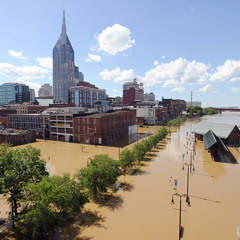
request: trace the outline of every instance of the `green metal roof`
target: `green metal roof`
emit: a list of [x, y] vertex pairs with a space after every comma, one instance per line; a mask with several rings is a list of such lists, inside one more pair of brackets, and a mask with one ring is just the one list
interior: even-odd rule
[[217, 137], [224, 139], [228, 138], [228, 137], [236, 125], [232, 124], [218, 123], [213, 123], [205, 122], [203, 123], [199, 123], [195, 128], [193, 132], [194, 132], [197, 134], [203, 135], [207, 133], [210, 130], [212, 130]]
[[208, 132], [203, 135], [204, 144], [204, 148], [205, 150], [210, 148], [211, 147], [215, 144], [217, 143], [224, 151], [229, 151], [228, 149], [219, 137], [216, 136], [213, 131], [209, 130]]

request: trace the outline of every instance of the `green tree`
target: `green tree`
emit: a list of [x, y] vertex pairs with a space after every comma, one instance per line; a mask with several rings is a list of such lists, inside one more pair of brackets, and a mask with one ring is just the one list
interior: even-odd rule
[[30, 146], [22, 149], [12, 149], [8, 144], [0, 145], [0, 193], [8, 197], [8, 202], [11, 207], [10, 216], [12, 223], [13, 229], [15, 229], [15, 220], [17, 220], [18, 212], [20, 205], [20, 201], [23, 197], [25, 188], [28, 183], [35, 182], [39, 182], [43, 176], [48, 175], [45, 165], [44, 161], [40, 159], [40, 150]]
[[85, 203], [89, 201], [85, 192], [79, 183], [69, 177], [70, 176], [66, 174], [62, 176], [45, 177], [38, 183], [31, 183], [26, 186], [26, 191], [23, 199], [22, 200], [24, 207], [24, 214], [21, 214], [22, 232], [27, 239], [46, 239], [47, 234], [51, 232], [56, 226], [64, 222], [68, 216], [73, 215], [79, 212]]
[[131, 150], [127, 149], [125, 149], [121, 152], [120, 157], [120, 162], [119, 160], [121, 167], [125, 167], [123, 166], [130, 168], [134, 166], [135, 164], [135, 159], [133, 155]]
[[90, 196], [97, 196], [97, 194], [107, 192], [107, 187], [108, 187], [113, 184], [116, 183], [117, 179], [121, 174], [120, 166], [119, 162], [114, 160], [111, 158], [106, 154], [101, 154], [99, 155], [95, 155], [94, 158], [89, 166], [90, 167], [80, 169], [75, 176], [77, 177], [82, 187], [87, 189]]

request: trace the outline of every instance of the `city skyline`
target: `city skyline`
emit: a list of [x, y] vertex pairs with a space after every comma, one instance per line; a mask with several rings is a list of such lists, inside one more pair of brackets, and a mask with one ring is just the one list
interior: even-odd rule
[[202, 102], [204, 106], [240, 106], [239, 92], [240, 88], [240, 52], [238, 44], [240, 39], [238, 12], [240, 5], [239, 1], [211, 1], [210, 3], [185, 1], [181, 2], [176, 1], [168, 2], [160, 1], [122, 2], [100, 1], [70, 1], [63, 5], [54, 0], [49, 3], [44, 0], [40, 2], [25, 1], [21, 2], [3, 2], [0, 17], [0, 24], [2, 32], [0, 51], [0, 83], [19, 81], [28, 85], [37, 91], [44, 82], [52, 84], [52, 49], [61, 30], [62, 10], [66, 10], [68, 34], [75, 52], [75, 63], [79, 64], [79, 69], [85, 76], [85, 80], [107, 90], [107, 94], [111, 96], [122, 96], [122, 85], [124, 81], [130, 81], [136, 76], [138, 80], [144, 83], [145, 92], [155, 92], [156, 99], [167, 98], [176, 98], [190, 100], [190, 91], [193, 90], [193, 100]]

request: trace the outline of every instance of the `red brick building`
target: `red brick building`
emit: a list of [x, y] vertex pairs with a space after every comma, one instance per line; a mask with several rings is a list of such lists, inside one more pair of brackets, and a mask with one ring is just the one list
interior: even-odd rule
[[117, 142], [121, 139], [136, 132], [136, 110], [132, 110], [126, 109], [127, 110], [122, 110], [105, 113], [101, 113], [83, 116], [79, 116], [74, 118], [74, 142], [84, 143], [91, 144], [107, 144]]
[[145, 101], [144, 100], [144, 92], [143, 88], [141, 84], [137, 83], [136, 79], [132, 82], [130, 82], [124, 83], [123, 88], [123, 104], [126, 105], [131, 105], [136, 103], [137, 102]]

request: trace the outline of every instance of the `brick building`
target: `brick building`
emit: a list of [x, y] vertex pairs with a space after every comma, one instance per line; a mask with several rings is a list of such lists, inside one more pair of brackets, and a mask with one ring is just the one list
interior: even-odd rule
[[186, 102], [184, 100], [174, 99], [165, 99], [163, 97], [161, 102], [159, 102], [159, 106], [165, 107], [167, 111], [167, 120], [175, 119], [176, 118], [180, 116], [182, 112], [186, 110]]
[[108, 113], [100, 113], [83, 116], [78, 116], [74, 118], [74, 142], [84, 143], [91, 144], [107, 144], [117, 142], [121, 139], [125, 138], [132, 134], [136, 133], [136, 110], [131, 110], [128, 109], [124, 110], [113, 111]]
[[127, 82], [123, 84], [123, 104], [126, 105], [131, 105], [137, 103], [135, 102], [140, 102], [144, 100], [144, 90], [141, 83], [139, 84], [135, 78], [133, 82]]
[[18, 145], [25, 144], [36, 141], [36, 133], [32, 131], [15, 129], [3, 129], [5, 130], [0, 130], [0, 144], [5, 143], [9, 143], [14, 146]]

